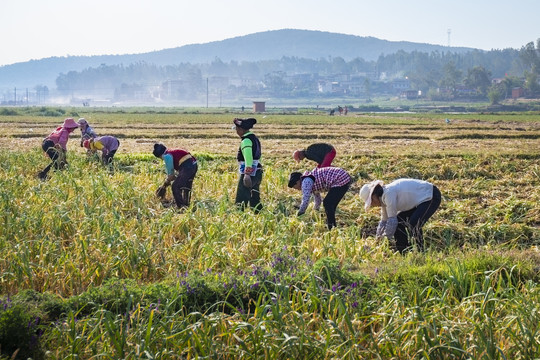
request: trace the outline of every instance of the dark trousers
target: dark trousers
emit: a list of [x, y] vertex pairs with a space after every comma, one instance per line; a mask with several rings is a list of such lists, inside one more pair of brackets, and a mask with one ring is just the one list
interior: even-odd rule
[[252, 184], [252, 188], [245, 187], [243, 183], [244, 176], [248, 176], [250, 175], [241, 174], [238, 182], [235, 203], [240, 204], [243, 210], [248, 204], [253, 208], [256, 213], [260, 212], [262, 209], [262, 205], [260, 201], [260, 185], [262, 181], [263, 170], [259, 168], [257, 171], [255, 176], [251, 176]]
[[197, 172], [198, 168], [197, 162], [193, 162], [190, 158], [181, 164], [176, 178], [172, 184], [172, 192], [177, 206], [181, 208], [184, 207], [188, 207], [190, 203], [193, 181]]
[[62, 149], [56, 149], [54, 141], [45, 139], [42, 143], [42, 149], [52, 161], [48, 166], [39, 173], [39, 178], [45, 178], [52, 167], [55, 169], [63, 169], [67, 163], [65, 160], [65, 151]]
[[114, 151], [107, 152], [109, 153], [105, 155], [104, 153], [102, 156], [102, 161], [104, 165], [107, 165], [112, 163], [113, 158], [116, 153], [117, 150], [112, 150]]
[[399, 213], [397, 217], [398, 219], [398, 224], [395, 235], [396, 245], [397, 250], [402, 253], [412, 245], [409, 241], [409, 237], [415, 239], [417, 247], [420, 251], [424, 251], [424, 243], [422, 227], [435, 212], [439, 208], [441, 201], [441, 194], [439, 190], [436, 186], [433, 186], [433, 196], [431, 200], [422, 203], [410, 210]]
[[332, 187], [328, 192], [323, 201], [323, 204], [327, 219], [327, 223], [328, 229], [336, 226], [336, 219], [335, 215], [337, 207], [339, 203], [342, 199], [348, 190], [350, 186], [350, 181], [348, 184], [338, 187]]
[[[107, 165], [111, 163], [117, 151], [117, 149], [115, 150], [109, 151], [107, 155], [103, 154], [102, 157], [102, 161], [104, 165]], [[117, 139], [119, 147], [120, 143]]]

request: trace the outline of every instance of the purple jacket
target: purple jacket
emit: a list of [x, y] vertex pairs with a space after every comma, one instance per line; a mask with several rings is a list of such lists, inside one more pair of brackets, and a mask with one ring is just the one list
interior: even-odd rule
[[104, 155], [106, 155], [110, 152], [118, 149], [119, 147], [119, 142], [117, 138], [113, 136], [102, 136], [94, 139], [94, 144], [95, 148], [102, 151]]

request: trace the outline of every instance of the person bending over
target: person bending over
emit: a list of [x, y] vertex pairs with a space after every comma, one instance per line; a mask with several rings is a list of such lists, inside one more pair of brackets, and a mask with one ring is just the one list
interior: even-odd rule
[[381, 216], [376, 233], [376, 238], [381, 239], [384, 235], [389, 239], [395, 238], [395, 244], [396, 250], [402, 253], [410, 249], [411, 245], [410, 239], [415, 240], [418, 250], [424, 251], [424, 243], [422, 227], [441, 205], [441, 194], [437, 186], [422, 180], [404, 178], [396, 180], [386, 185], [380, 180], [376, 180], [368, 184], [363, 185], [359, 194], [365, 204], [365, 211], [372, 207], [381, 207]]
[[326, 167], [322, 168], [316, 168], [312, 171], [307, 171], [303, 174], [296, 172], [291, 173], [289, 178], [288, 187], [302, 191], [302, 201], [298, 213], [299, 216], [305, 213], [312, 194], [314, 195], [314, 209], [319, 210], [321, 202], [321, 192], [327, 192], [327, 194], [322, 202], [324, 207], [327, 218], [327, 226], [330, 229], [336, 226], [336, 221], [335, 214], [338, 205], [351, 185], [352, 179], [350, 175], [343, 169], [338, 167]]

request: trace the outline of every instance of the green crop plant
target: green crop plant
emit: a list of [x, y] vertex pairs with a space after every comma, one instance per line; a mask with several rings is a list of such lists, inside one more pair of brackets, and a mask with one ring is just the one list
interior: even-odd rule
[[[198, 109], [62, 109], [18, 108], [13, 112], [0, 113], [0, 302], [15, 301], [21, 313], [39, 317], [39, 347], [47, 358], [325, 358], [427, 358], [431, 359], [540, 358], [539, 312], [540, 162], [538, 114], [388, 114], [352, 113], [348, 116], [330, 118], [324, 114], [257, 114], [256, 134], [262, 139], [264, 172], [261, 190], [264, 209], [258, 214], [238, 209], [234, 203], [238, 177], [235, 157], [240, 140], [231, 128], [232, 117], [248, 115], [221, 112], [207, 113]], [[364, 183], [377, 179], [387, 182], [406, 176], [430, 180], [442, 190], [441, 207], [423, 228], [427, 252], [401, 255], [392, 251], [391, 241], [374, 239], [380, 213], [375, 209], [365, 211], [357, 193]], [[339, 151], [333, 164], [347, 169], [355, 181], [337, 208], [337, 227], [328, 232], [324, 212], [309, 207], [305, 215], [296, 216], [300, 193], [286, 187], [290, 172], [312, 169], [314, 162], [293, 162], [292, 151], [315, 141], [330, 141]], [[100, 134], [118, 135], [122, 144], [110, 168], [103, 167], [79, 148], [79, 134], [74, 131], [68, 144], [68, 169], [51, 173], [47, 181], [39, 181], [34, 175], [49, 162], [40, 149], [41, 140], [69, 114], [83, 115]], [[153, 193], [165, 178], [163, 163], [150, 153], [154, 142], [189, 149], [198, 160], [199, 170], [194, 182], [191, 206], [183, 211], [163, 205]]]

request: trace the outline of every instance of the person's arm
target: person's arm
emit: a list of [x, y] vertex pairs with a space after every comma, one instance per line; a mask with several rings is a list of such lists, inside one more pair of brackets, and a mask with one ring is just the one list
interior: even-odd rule
[[93, 129], [92, 127], [88, 126], [87, 130], [87, 134], [92, 138], [96, 138], [97, 136], [97, 135]]
[[320, 193], [319, 192], [315, 192], [314, 195], [314, 208], [315, 210], [319, 210], [322, 202], [322, 198]]
[[67, 150], [67, 142], [69, 137], [69, 133], [68, 131], [64, 129], [60, 133], [57, 144], [59, 144], [63, 150]]
[[167, 181], [170, 185], [170, 182], [174, 180], [175, 177], [174, 172], [174, 163], [173, 156], [170, 154], [164, 154], [163, 157], [166, 172], [168, 176], [166, 183]]
[[397, 217], [389, 217], [387, 221], [386, 222], [386, 226], [384, 234], [388, 239], [393, 239], [395, 233], [398, 225], [398, 221]]
[[397, 207], [397, 194], [393, 191], [386, 191], [381, 199], [382, 203], [381, 210], [381, 219], [386, 220], [386, 224], [385, 229], [383, 235], [389, 239], [393, 238], [397, 228], [398, 223], [397, 214], [398, 214]]
[[376, 234], [376, 239], [379, 240], [383, 237], [385, 232], [387, 221], [388, 220], [380, 220], [377, 227]]
[[241, 151], [244, 158], [245, 166], [245, 168], [244, 173], [250, 175], [253, 171], [253, 150], [252, 152], [253, 145], [252, 141], [248, 138], [246, 138], [242, 140], [241, 145]]
[[304, 178], [302, 181], [302, 187], [301, 185], [302, 195], [302, 201], [300, 207], [298, 211], [298, 215], [300, 215], [304, 214], [306, 210], [310, 200], [314, 183], [314, 181], [310, 178]]

